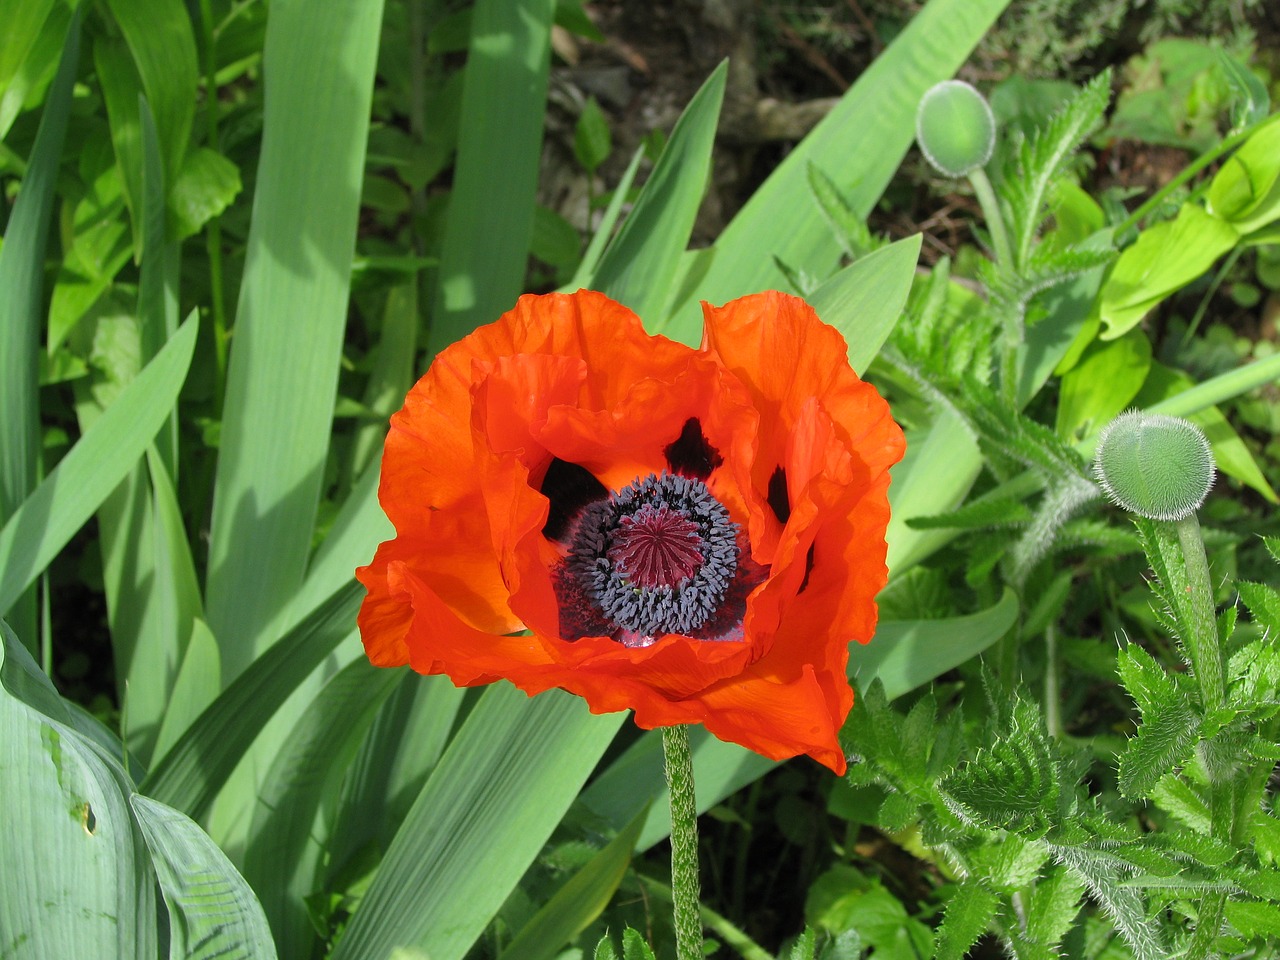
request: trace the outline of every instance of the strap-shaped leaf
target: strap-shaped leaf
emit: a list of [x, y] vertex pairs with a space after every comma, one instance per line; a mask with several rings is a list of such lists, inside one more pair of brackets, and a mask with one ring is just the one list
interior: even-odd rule
[[194, 312], [155, 359], [138, 375], [15, 512], [0, 532], [0, 611], [6, 610], [73, 536], [142, 455], [175, 404], [192, 357], [197, 329]]

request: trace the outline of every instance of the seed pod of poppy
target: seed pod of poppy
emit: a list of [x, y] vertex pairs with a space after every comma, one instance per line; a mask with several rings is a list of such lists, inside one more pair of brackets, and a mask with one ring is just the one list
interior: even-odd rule
[[973, 87], [964, 81], [948, 80], [937, 84], [926, 92], [918, 108], [916, 122], [917, 141], [928, 162], [946, 176], [959, 177], [985, 165], [992, 155], [995, 143], [995, 118], [987, 100]]
[[1202, 505], [1213, 483], [1214, 464], [1210, 445], [1203, 431], [1185, 419], [1131, 410], [1116, 418], [1100, 434], [1093, 471], [1109, 498], [1124, 509], [1154, 520], [1177, 521], [1188, 517]]

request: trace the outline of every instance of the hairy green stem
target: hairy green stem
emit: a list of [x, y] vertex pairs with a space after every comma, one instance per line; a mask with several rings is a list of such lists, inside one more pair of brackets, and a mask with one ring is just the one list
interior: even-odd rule
[[698, 864], [697, 818], [692, 757], [687, 724], [662, 728], [665, 767], [670, 799], [673, 908], [678, 960], [699, 960], [703, 957]]
[[1187, 599], [1188, 622], [1185, 627], [1188, 635], [1182, 638], [1191, 659], [1206, 711], [1219, 710], [1225, 703], [1225, 693], [1222, 659], [1218, 636], [1213, 593], [1206, 554], [1196, 514], [1192, 514], [1174, 524], [1186, 572], [1189, 595]]
[[1050, 621], [1045, 631], [1045, 653], [1046, 661], [1044, 683], [1044, 706], [1046, 730], [1051, 737], [1059, 740], [1062, 736], [1062, 730], [1059, 699], [1060, 695], [1058, 676], [1058, 660], [1056, 630], [1056, 624]]

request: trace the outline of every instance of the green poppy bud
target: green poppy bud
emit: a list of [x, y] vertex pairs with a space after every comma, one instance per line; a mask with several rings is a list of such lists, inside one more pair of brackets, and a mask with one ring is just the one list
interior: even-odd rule
[[916, 121], [917, 139], [923, 153], [931, 165], [947, 176], [959, 177], [985, 165], [992, 155], [995, 142], [995, 118], [987, 101], [974, 87], [963, 81], [949, 80], [938, 83], [926, 92], [919, 105]]
[[1181, 418], [1130, 410], [1116, 418], [1100, 433], [1093, 472], [1109, 498], [1124, 509], [1154, 520], [1175, 521], [1185, 519], [1201, 506], [1213, 483], [1214, 463], [1209, 441], [1200, 428]]

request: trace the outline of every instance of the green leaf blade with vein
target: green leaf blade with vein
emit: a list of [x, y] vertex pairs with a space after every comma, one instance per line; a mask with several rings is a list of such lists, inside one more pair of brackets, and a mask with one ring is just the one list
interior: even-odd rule
[[935, 954], [936, 960], [962, 960], [969, 950], [987, 930], [998, 909], [998, 899], [995, 894], [977, 883], [970, 881], [961, 884], [946, 904], [943, 921], [938, 933]]
[[333, 954], [333, 960], [385, 958], [397, 947], [413, 947], [438, 960], [461, 960], [513, 888], [566, 811], [625, 717], [622, 713], [593, 717], [579, 699], [555, 690], [530, 698], [507, 684], [491, 686], [475, 706], [419, 796], [383, 860], [380, 869]]
[[471, 31], [452, 193], [441, 251], [438, 288], [428, 343], [433, 354], [510, 309], [521, 292], [532, 231], [550, 58], [550, 32], [555, 6], [553, 0], [478, 0], [471, 12]]
[[785, 277], [774, 261], [775, 256], [794, 269], [825, 277], [841, 254], [822, 218], [816, 215], [807, 180], [809, 163], [815, 163], [831, 176], [855, 212], [864, 216], [871, 210], [914, 140], [914, 116], [920, 98], [931, 85], [952, 75], [1007, 4], [1007, 0], [931, 0], [864, 73], [823, 121], [790, 153], [717, 239], [708, 269], [683, 302], [672, 305], [671, 335], [679, 339], [699, 325], [698, 300], [722, 303], [748, 293], [769, 288], [786, 289]]
[[80, 528], [138, 460], [174, 406], [189, 367], [195, 344], [197, 326], [194, 318], [189, 318], [156, 358], [128, 386], [0, 530], [0, 610], [6, 610]]
[[723, 63], [708, 78], [682, 114], [636, 204], [601, 259], [592, 280], [594, 286], [638, 313], [650, 331], [658, 330], [686, 342], [696, 342], [699, 336], [686, 330], [665, 330], [660, 325], [660, 312], [671, 292], [672, 285], [710, 175], [711, 151], [727, 78], [727, 64]]
[[223, 682], [230, 681], [273, 641], [286, 615], [284, 608], [303, 582], [329, 443], [343, 338], [382, 4], [345, 0], [337, 4], [303, 0], [274, 8], [267, 24], [265, 58], [272, 66], [265, 88], [264, 135], [229, 369], [210, 536], [206, 601], [209, 626], [223, 648]]
[[[0, 432], [0, 523], [7, 523], [37, 484], [40, 452], [38, 375], [39, 330], [43, 319], [43, 260], [47, 246], [57, 173], [70, 110], [80, 43], [80, 16], [76, 14], [68, 28], [58, 73], [49, 93], [20, 194], [13, 206], [0, 251], [0, 406], [4, 411], [4, 425]], [[26, 643], [35, 644], [35, 609], [33, 599], [25, 602], [15, 621]], [[18, 595], [0, 601], [0, 616], [4, 616], [18, 599]], [[21, 31], [24, 18], [15, 16], [14, 29]], [[9, 41], [21, 43], [20, 32]], [[0, 547], [0, 563], [7, 559]]]

